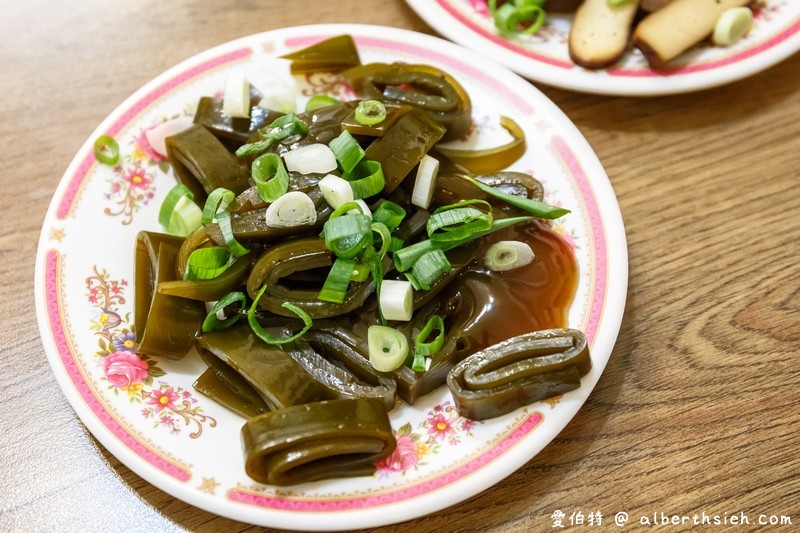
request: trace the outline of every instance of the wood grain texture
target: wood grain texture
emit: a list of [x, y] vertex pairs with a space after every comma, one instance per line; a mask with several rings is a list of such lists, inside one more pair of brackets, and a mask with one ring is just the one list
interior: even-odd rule
[[[783, 514], [800, 524], [799, 402], [800, 301], [800, 54], [760, 74], [721, 88], [685, 95], [645, 99], [599, 97], [541, 88], [581, 129], [605, 166], [619, 198], [629, 242], [630, 280], [625, 319], [610, 363], [588, 402], [562, 433], [532, 461], [493, 488], [445, 511], [381, 531], [549, 531], [553, 510], [602, 512], [606, 529], [617, 510], [637, 514], [750, 513]], [[151, 531], [248, 531], [257, 529], [198, 510], [160, 491], [124, 467], [89, 435], [68, 405], [45, 361], [33, 310], [34, 256], [42, 221], [52, 193], [71, 158], [99, 122], [133, 91], [167, 68], [200, 51], [237, 37], [278, 27], [317, 22], [355, 22], [388, 25], [432, 33], [400, 0], [372, 2], [337, 0], [315, 3], [313, 18], [300, 4], [266, 0], [81, 1], [1, 0], [0, 17], [0, 173], [5, 199], [0, 228], [0, 274], [5, 302], [0, 308], [0, 465], [0, 530], [117, 531], [132, 529]]]

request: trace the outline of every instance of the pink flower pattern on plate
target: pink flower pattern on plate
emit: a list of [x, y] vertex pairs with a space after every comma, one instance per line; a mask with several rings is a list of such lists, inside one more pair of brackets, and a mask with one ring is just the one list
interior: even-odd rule
[[458, 445], [464, 437], [473, 437], [472, 431], [476, 422], [467, 419], [460, 416], [451, 401], [447, 401], [432, 408], [427, 414], [416, 430], [412, 429], [411, 423], [406, 423], [395, 431], [395, 437], [397, 444], [395, 451], [389, 456], [376, 464], [377, 476], [382, 477], [399, 473], [403, 475], [410, 470], [426, 465], [424, 461], [426, 456], [440, 453], [446, 447]]

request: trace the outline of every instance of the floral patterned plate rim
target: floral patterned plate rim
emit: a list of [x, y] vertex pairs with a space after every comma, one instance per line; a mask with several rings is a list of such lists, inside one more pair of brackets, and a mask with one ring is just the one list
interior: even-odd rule
[[759, 0], [753, 28], [746, 37], [729, 47], [698, 46], [674, 62], [674, 66], [666, 71], [652, 70], [639, 50], [630, 51], [618, 62], [606, 70], [589, 70], [575, 65], [569, 57], [567, 41], [572, 19], [572, 14], [549, 14], [544, 26], [536, 35], [504, 37], [497, 32], [488, 12], [486, 0], [405, 0], [428, 25], [449, 39], [489, 56], [526, 78], [553, 86], [581, 92], [622, 96], [649, 96], [684, 93], [719, 86], [753, 75], [774, 65], [800, 50], [800, 2], [789, 0]]
[[[37, 257], [35, 297], [42, 342], [58, 383], [82, 422], [112, 454], [143, 478], [172, 495], [205, 510], [250, 523], [280, 528], [328, 530], [375, 526], [414, 518], [455, 504], [495, 484], [527, 462], [558, 434], [579, 409], [600, 377], [612, 351], [621, 322], [627, 287], [627, 248], [621, 216], [610, 182], [592, 149], [567, 117], [537, 89], [506, 69], [447, 41], [403, 30], [361, 25], [314, 25], [275, 30], [239, 39], [202, 53], [168, 70], [131, 96], [104, 121], [79, 150], [57, 188], [42, 228]], [[354, 36], [364, 62], [399, 60], [434, 64], [453, 73], [470, 92], [480, 135], [496, 136], [501, 131], [495, 119], [501, 111], [515, 117], [527, 134], [528, 152], [511, 168], [533, 172], [546, 185], [548, 201], [572, 208], [569, 218], [553, 227], [575, 248], [580, 273], [576, 297], [569, 314], [569, 325], [585, 330], [593, 355], [593, 367], [578, 390], [479, 424], [458, 416], [446, 387], [433, 392], [411, 407], [396, 407], [390, 415], [398, 444], [395, 454], [379, 464], [375, 476], [311, 483], [283, 489], [256, 484], [245, 476], [238, 435], [243, 420], [193, 390], [192, 383], [205, 367], [195, 352], [176, 362], [133, 353], [132, 279], [134, 238], [140, 229], [158, 230], [157, 208], [175, 181], [170, 168], [150, 146], [143, 132], [167, 119], [191, 113], [199, 96], [219, 93], [229, 72], [252, 74], [280, 54], [344, 32]], [[348, 89], [336, 76], [314, 74], [299, 80], [304, 98], [322, 93], [346, 96]], [[121, 146], [121, 160], [115, 168], [96, 164], [92, 154], [92, 140], [103, 133], [115, 136]]]

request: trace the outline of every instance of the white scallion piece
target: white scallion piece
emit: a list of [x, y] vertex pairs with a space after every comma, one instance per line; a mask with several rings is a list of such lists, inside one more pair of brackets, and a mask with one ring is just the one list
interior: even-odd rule
[[425, 155], [419, 164], [411, 199], [411, 203], [425, 209], [429, 207], [432, 199], [439, 168], [439, 161], [429, 155]]
[[229, 116], [240, 118], [250, 118], [250, 96], [249, 83], [244, 74], [235, 72], [228, 75], [226, 79], [223, 101], [223, 112]]
[[329, 205], [335, 209], [346, 203], [353, 201], [354, 197], [352, 188], [349, 182], [342, 178], [333, 174], [329, 174], [319, 181], [318, 185], [325, 199]]
[[187, 129], [192, 126], [193, 122], [192, 118], [188, 117], [179, 117], [174, 119], [168, 120], [159, 125], [145, 131], [145, 136], [151, 147], [155, 152], [162, 156], [166, 157], [167, 155], [165, 143], [165, 139], [170, 136], [175, 135]]
[[520, 241], [500, 241], [490, 246], [485, 255], [485, 264], [490, 270], [497, 271], [508, 271], [531, 263], [535, 257], [534, 253], [528, 244]]
[[385, 319], [390, 320], [407, 321], [411, 320], [413, 312], [413, 288], [410, 282], [398, 280], [383, 280], [381, 287], [381, 291], [379, 305], [382, 313]]
[[372, 219], [372, 212], [366, 203], [363, 199], [359, 199], [354, 202], [359, 205], [361, 209], [360, 211], [357, 209], [352, 209], [347, 212], [347, 214], [363, 214]]
[[368, 344], [370, 364], [377, 370], [381, 372], [389, 372], [400, 368], [403, 364], [409, 352], [409, 345], [406, 336], [396, 329], [387, 326], [373, 325], [368, 328]]
[[291, 227], [303, 225], [310, 225], [315, 223], [317, 218], [315, 205], [312, 199], [305, 193], [298, 191], [292, 191], [286, 193], [270, 204], [266, 213], [266, 222], [267, 226], [276, 227]]
[[318, 173], [323, 174], [328, 173], [337, 169], [337, 162], [333, 151], [326, 145], [319, 143], [315, 143], [291, 150], [283, 155], [287, 170], [307, 174]]
[[749, 7], [734, 7], [726, 10], [721, 14], [715, 26], [712, 38], [714, 44], [722, 46], [729, 46], [737, 42], [749, 32], [753, 25], [754, 16]]
[[278, 111], [284, 113], [294, 113], [297, 109], [297, 92], [295, 87], [283, 85], [270, 85], [261, 90], [262, 97], [257, 106], [267, 109]]

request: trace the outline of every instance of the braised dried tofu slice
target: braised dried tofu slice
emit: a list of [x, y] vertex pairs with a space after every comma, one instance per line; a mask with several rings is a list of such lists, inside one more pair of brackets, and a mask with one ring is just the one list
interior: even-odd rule
[[639, 1], [634, 1], [621, 6], [613, 7], [609, 5], [608, 0], [585, 0], [577, 10], [574, 19], [569, 38], [569, 48], [570, 56], [575, 63], [587, 68], [602, 68], [616, 62], [627, 48], [632, 22], [638, 10]]
[[638, 25], [634, 33], [634, 45], [640, 49], [653, 67], [659, 68], [710, 35], [722, 13], [730, 8], [746, 6], [752, 0], [673, 0], [668, 5], [644, 18]]

